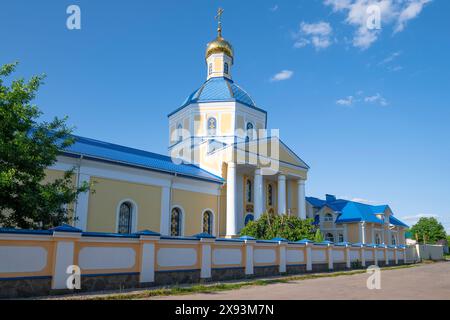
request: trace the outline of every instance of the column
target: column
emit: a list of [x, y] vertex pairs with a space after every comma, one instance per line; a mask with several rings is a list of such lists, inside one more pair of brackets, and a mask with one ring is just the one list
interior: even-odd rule
[[287, 268], [286, 266], [287, 262], [286, 257], [286, 246], [287, 244], [283, 241], [279, 241], [279, 272], [281, 273], [285, 273], [287, 272]]
[[227, 191], [226, 198], [227, 196], [226, 204], [227, 202], [226, 215], [226, 237], [232, 237], [236, 236], [238, 231], [237, 226], [238, 218], [237, 220], [236, 199], [237, 188], [236, 181], [236, 163], [228, 162], [227, 179]]
[[259, 219], [260, 217], [263, 213], [263, 178], [261, 169], [257, 169], [256, 171], [255, 169], [254, 184], [254, 216], [255, 220]]
[[169, 187], [163, 187], [162, 189], [161, 202], [161, 214], [160, 229], [160, 233], [163, 235], [170, 235], [170, 217], [171, 211], [170, 204], [171, 188]]
[[359, 229], [360, 235], [360, 241], [362, 244], [366, 244], [366, 238], [365, 240], [366, 236], [365, 227], [365, 223], [364, 221], [360, 223], [360, 231]]
[[52, 290], [61, 290], [68, 289], [67, 282], [71, 274], [67, 267], [74, 265], [75, 257], [75, 241], [78, 241], [81, 237], [81, 230], [67, 226], [64, 226], [53, 229], [53, 238], [56, 243], [55, 246], [54, 265], [52, 281]]
[[351, 269], [351, 262], [350, 247], [347, 243], [345, 249], [346, 266], [347, 269]]
[[298, 215], [300, 219], [305, 220], [306, 218], [306, 208], [305, 189], [305, 180], [300, 179], [300, 180], [297, 181], [298, 187], [298, 205], [297, 203], [298, 211]]
[[312, 271], [312, 251], [311, 244], [307, 243], [306, 246], [306, 270], [308, 271]]
[[389, 265], [389, 250], [385, 244], [384, 252], [385, 260], [385, 264], [388, 265]]
[[253, 253], [253, 247], [256, 242], [256, 240], [250, 239], [250, 238], [245, 240], [245, 273], [248, 277], [254, 274], [254, 267], [253, 258], [254, 260]]
[[140, 283], [149, 284], [154, 282], [155, 274], [155, 244], [160, 238], [159, 234], [149, 231], [144, 231], [139, 233], [140, 235], [141, 258], [140, 267]]
[[330, 244], [328, 244], [328, 268], [329, 270], [333, 270], [334, 268], [333, 250], [333, 246]]
[[361, 261], [362, 267], [365, 267], [366, 265], [365, 254], [365, 250], [364, 245], [361, 245], [361, 252], [360, 250], [361, 257]]
[[[88, 207], [89, 197], [90, 191], [87, 191], [87, 192], [79, 194], [76, 205], [75, 216], [78, 218], [75, 222], [75, 227], [84, 231], [87, 231], [88, 211]], [[80, 174], [79, 176], [78, 187], [79, 187], [86, 182], [90, 184], [90, 176], [85, 174]]]
[[278, 214], [285, 214], [287, 213], [286, 206], [286, 176], [285, 176], [281, 174], [279, 175], [278, 176]]
[[211, 278], [212, 260], [212, 251], [211, 244], [215, 242], [215, 238], [202, 238], [200, 239], [201, 247], [201, 279], [207, 279]]

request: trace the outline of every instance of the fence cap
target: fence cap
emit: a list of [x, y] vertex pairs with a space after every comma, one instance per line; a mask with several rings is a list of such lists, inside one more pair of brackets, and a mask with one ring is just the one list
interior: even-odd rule
[[328, 245], [326, 246], [331, 245], [335, 244], [331, 241], [323, 241], [319, 243], [316, 243], [316, 245]]
[[303, 244], [308, 244], [312, 243], [310, 244], [314, 243], [314, 241], [307, 239], [303, 239], [294, 243]]
[[63, 225], [53, 228], [49, 229], [49, 231], [58, 232], [76, 233], [80, 233], [84, 232], [80, 229], [74, 227], [67, 224], [63, 224]]
[[140, 231], [136, 233], [135, 234], [135, 235], [142, 236], [150, 236], [157, 237], [161, 236], [161, 234], [150, 230], [143, 230], [141, 231]]
[[341, 243], [336, 243], [335, 246], [349, 246], [352, 244], [348, 242], [339, 242]]
[[272, 241], [283, 242], [289, 242], [288, 240], [280, 237], [276, 237], [276, 238], [271, 239]]
[[208, 233], [202, 232], [204, 233], [200, 233], [193, 236], [194, 237], [198, 239], [215, 239], [215, 237]]
[[245, 240], [249, 241], [250, 239], [250, 241], [255, 240], [256, 240], [256, 238], [249, 236], [243, 236], [238, 239]]

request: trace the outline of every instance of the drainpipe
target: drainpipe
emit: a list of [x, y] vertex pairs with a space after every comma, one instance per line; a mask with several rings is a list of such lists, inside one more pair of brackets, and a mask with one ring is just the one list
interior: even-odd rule
[[[77, 188], [79, 188], [80, 187], [81, 163], [83, 159], [83, 157], [85, 156], [81, 155], [80, 156], [77, 167], [77, 180], [76, 178], [77, 184]], [[78, 203], [78, 199], [77, 199], [74, 204], [74, 218], [78, 218], [77, 217], [77, 211]], [[74, 219], [73, 223], [72, 223], [75, 228], [75, 219]]]

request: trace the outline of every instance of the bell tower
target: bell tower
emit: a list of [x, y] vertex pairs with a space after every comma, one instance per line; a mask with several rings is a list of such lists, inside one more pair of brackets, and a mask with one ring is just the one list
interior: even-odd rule
[[233, 49], [231, 44], [222, 37], [222, 25], [221, 21], [224, 10], [220, 7], [216, 16], [216, 20], [218, 20], [217, 37], [207, 45], [206, 53], [207, 73], [207, 80], [216, 77], [224, 77], [231, 80], [232, 79], [232, 75], [231, 71], [233, 63]]

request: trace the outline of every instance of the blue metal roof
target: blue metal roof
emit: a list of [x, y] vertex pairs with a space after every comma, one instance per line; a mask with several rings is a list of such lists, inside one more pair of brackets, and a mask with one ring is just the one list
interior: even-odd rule
[[169, 117], [187, 106], [193, 103], [220, 102], [238, 102], [262, 112], [266, 113], [264, 110], [257, 108], [255, 103], [246, 91], [231, 80], [224, 77], [213, 77], [206, 81], [202, 86], [187, 97], [187, 98], [180, 108], [170, 114]]
[[[313, 207], [321, 209], [326, 206], [339, 214], [336, 223], [344, 223], [359, 222], [363, 221], [373, 223], [382, 224], [385, 222], [378, 218], [376, 214], [382, 214], [390, 207], [387, 205], [379, 205], [375, 206], [352, 201], [340, 199], [336, 199], [333, 197], [328, 197], [328, 201], [312, 197], [306, 197], [306, 199]], [[390, 218], [390, 223], [397, 226], [408, 227], [407, 225], [391, 215]]]
[[86, 159], [108, 162], [125, 166], [129, 166], [144, 169], [172, 174], [176, 174], [180, 176], [218, 183], [223, 183], [224, 179], [194, 165], [190, 164], [177, 164], [172, 161], [171, 157], [145, 151], [82, 137], [74, 136], [75, 140], [74, 144], [62, 151], [63, 155], [80, 157], [81, 156]]

